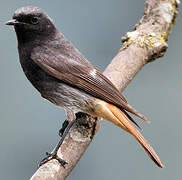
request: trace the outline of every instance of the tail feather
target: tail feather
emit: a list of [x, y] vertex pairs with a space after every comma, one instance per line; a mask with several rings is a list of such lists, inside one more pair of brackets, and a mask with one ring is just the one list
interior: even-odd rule
[[124, 109], [129, 112], [137, 116], [145, 121], [145, 122], [150, 123], [150, 121], [144, 116], [135, 110], [132, 106], [127, 103], [125, 103], [125, 106], [123, 106]]
[[124, 110], [121, 112], [125, 112], [124, 113], [133, 124], [141, 130], [142, 130], [142, 129], [136, 121]]
[[161, 161], [158, 156], [155, 152], [154, 150], [148, 143], [145, 139], [139, 132], [131, 122], [130, 116], [127, 115], [126, 112], [121, 110], [117, 107], [111, 104], [109, 104], [101, 100], [97, 99], [95, 109], [92, 113], [90, 111], [90, 114], [98, 117], [102, 117], [110, 121], [116, 125], [123, 129], [135, 137], [138, 142], [139, 142], [146, 152], [151, 159], [152, 160], [161, 168], [165, 166], [163, 164]]
[[[144, 149], [149, 156], [160, 168], [164, 167], [164, 166], [160, 159], [154, 150], [148, 143], [146, 139], [140, 134], [134, 126], [130, 123], [128, 118], [127, 115], [118, 108], [117, 107], [110, 104], [105, 105], [107, 106], [112, 113], [120, 122], [120, 127], [127, 130], [128, 132], [134, 136]], [[124, 125], [124, 128], [123, 127]]]

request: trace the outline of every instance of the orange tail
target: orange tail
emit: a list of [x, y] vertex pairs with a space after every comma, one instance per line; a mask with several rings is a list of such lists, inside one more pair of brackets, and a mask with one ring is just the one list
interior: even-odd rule
[[160, 168], [164, 167], [163, 163], [161, 161], [158, 156], [155, 152], [154, 150], [148, 143], [145, 139], [138, 131], [131, 122], [128, 118], [125, 113], [120, 110], [120, 109], [113, 105], [100, 100], [98, 100], [97, 105], [96, 111], [96, 115], [104, 118], [110, 121], [116, 125], [120, 127], [128, 132], [134, 136], [144, 149], [149, 156]]

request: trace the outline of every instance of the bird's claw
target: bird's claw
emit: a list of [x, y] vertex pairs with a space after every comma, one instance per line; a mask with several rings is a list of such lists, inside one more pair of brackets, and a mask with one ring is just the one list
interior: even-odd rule
[[46, 157], [42, 160], [41, 161], [39, 164], [39, 167], [51, 160], [54, 159], [56, 159], [65, 169], [65, 165], [68, 164], [67, 162], [58, 157], [57, 153], [53, 152], [53, 153], [46, 152]]

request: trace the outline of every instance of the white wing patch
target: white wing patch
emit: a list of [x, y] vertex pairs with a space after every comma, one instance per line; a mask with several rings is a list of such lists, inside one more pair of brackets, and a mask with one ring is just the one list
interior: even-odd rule
[[96, 69], [93, 69], [92, 72], [91, 70], [89, 74], [93, 77], [97, 76], [96, 75], [96, 71], [97, 73]]

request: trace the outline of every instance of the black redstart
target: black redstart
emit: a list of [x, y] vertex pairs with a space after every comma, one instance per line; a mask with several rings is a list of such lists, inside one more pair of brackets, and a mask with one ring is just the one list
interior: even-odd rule
[[158, 166], [162, 168], [163, 164], [153, 149], [135, 127], [136, 123], [127, 112], [133, 113], [135, 115], [146, 121], [148, 120], [128, 104], [126, 100], [109, 79], [108, 79], [99, 71], [89, 63], [86, 59], [56, 28], [49, 16], [41, 9], [36, 7], [28, 6], [16, 10], [12, 19], [5, 24], [9, 25], [13, 25], [17, 34], [19, 56], [21, 65], [26, 76], [36, 89], [40, 92], [41, 96], [47, 99], [56, 105], [62, 107], [66, 110], [67, 114], [72, 121], [75, 119], [75, 113], [82, 112], [89, 114], [95, 117], [101, 117], [113, 123], [126, 131], [135, 137], [150, 157]]

